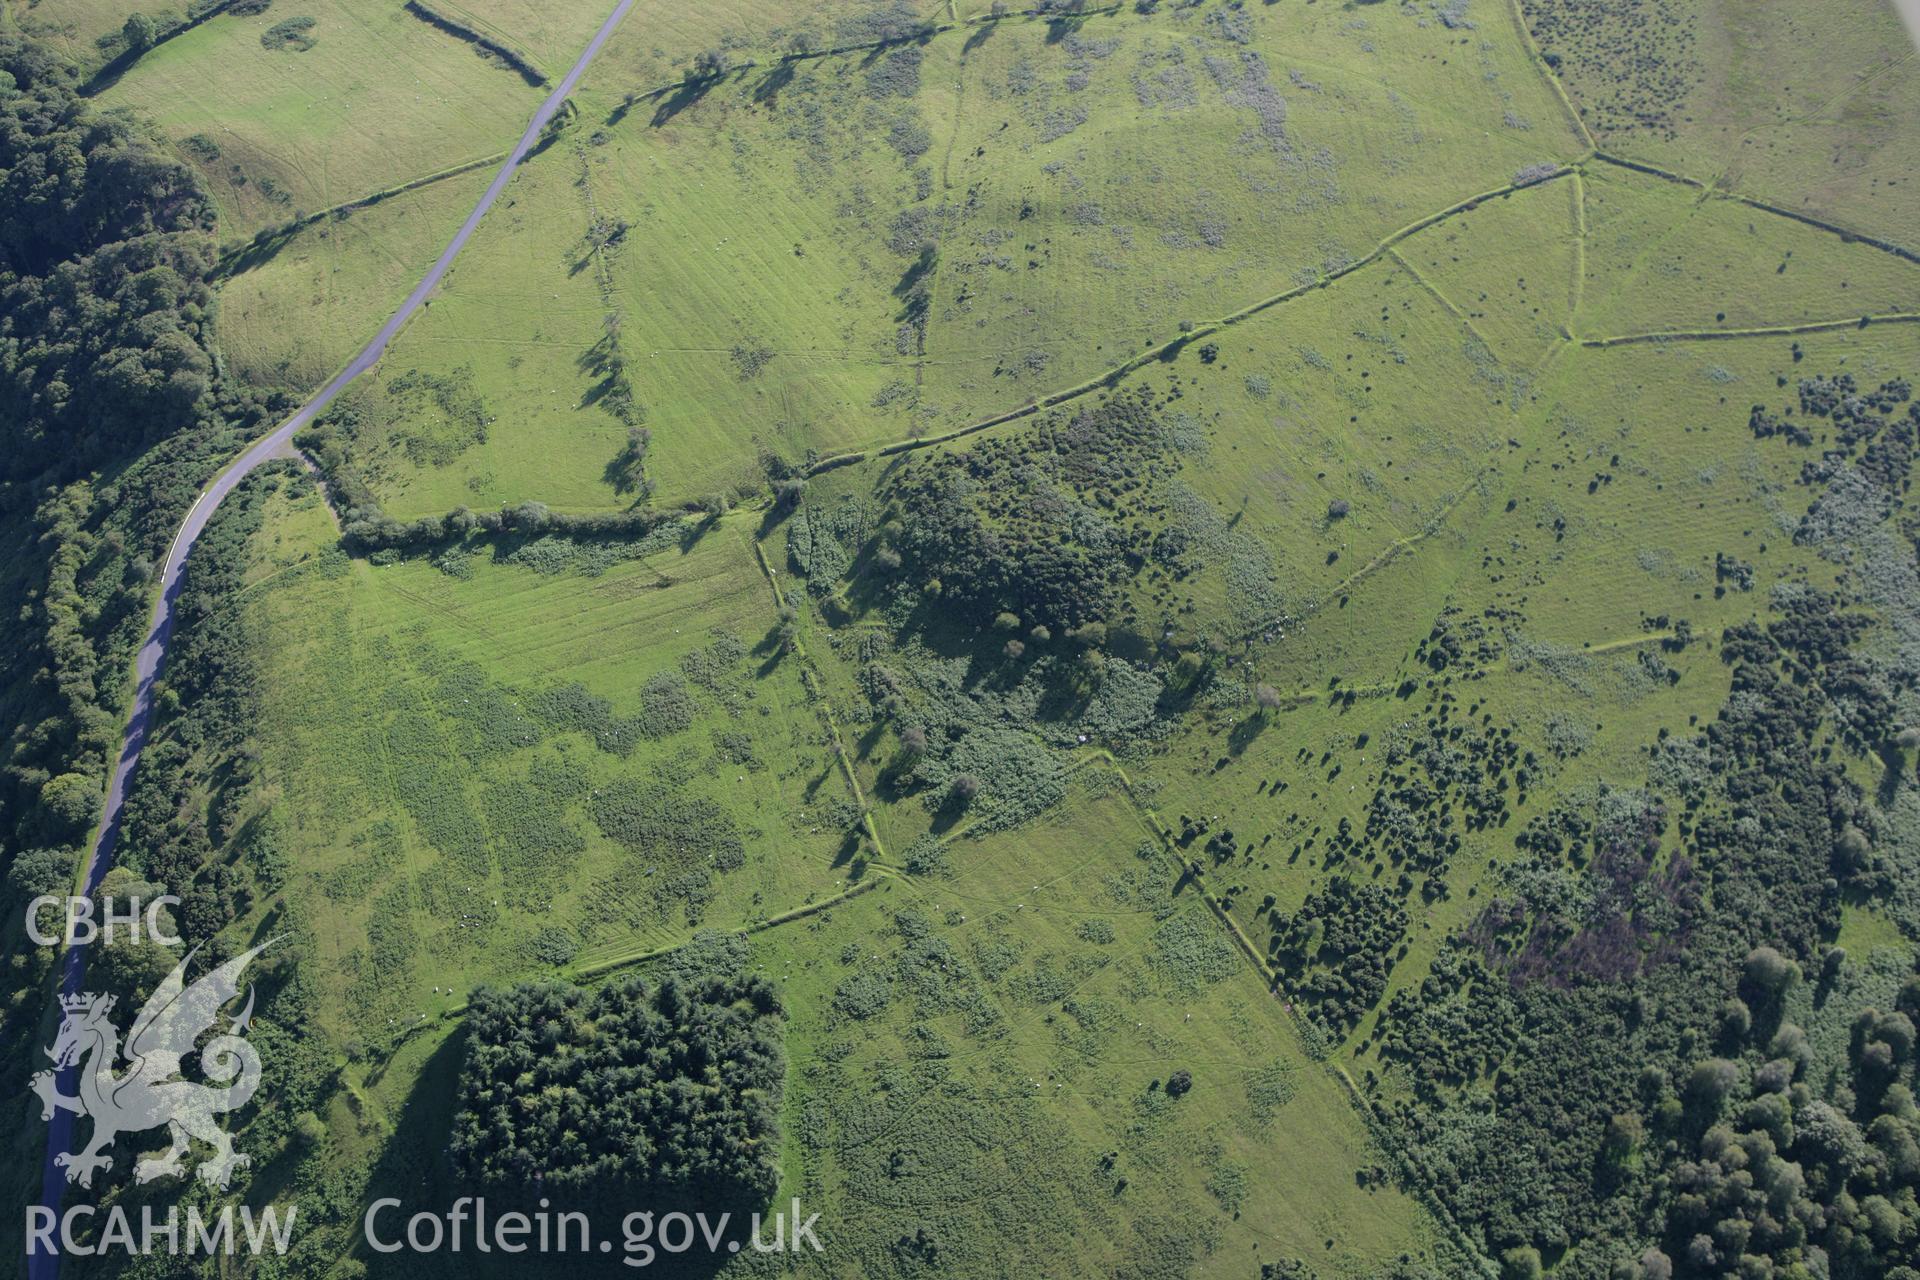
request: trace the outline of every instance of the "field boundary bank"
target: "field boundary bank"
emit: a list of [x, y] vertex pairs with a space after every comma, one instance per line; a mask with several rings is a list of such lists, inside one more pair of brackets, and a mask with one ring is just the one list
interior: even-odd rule
[[[1033, 398], [1018, 407], [936, 435], [892, 442], [823, 457], [804, 469], [808, 478], [847, 466], [945, 444], [1027, 418], [1114, 385], [1155, 360], [1172, 360], [1185, 345], [1332, 284], [1386, 257], [1401, 262], [1424, 287], [1424, 277], [1393, 250], [1399, 243], [1485, 202], [1583, 173], [1586, 163], [1599, 161], [1700, 190], [1705, 198], [1724, 199], [1812, 227], [1920, 265], [1920, 254], [1883, 240], [1745, 196], [1715, 192], [1699, 180], [1596, 150], [1563, 164], [1552, 174], [1525, 182], [1514, 182], [1467, 197], [1388, 234], [1368, 254], [1310, 281], [1259, 300], [1215, 320], [1203, 322], [1079, 383]], [[1920, 314], [1899, 312], [1786, 326], [1760, 326], [1739, 330], [1679, 331], [1592, 338], [1569, 337], [1569, 346], [1600, 347], [1663, 339], [1685, 340], [1816, 332], [1920, 320]], [[1435, 301], [1452, 311], [1444, 297]]]
[[1596, 150], [1591, 158], [1607, 164], [1695, 189], [1703, 193], [1701, 197], [1730, 201], [1834, 235], [1849, 243], [1860, 243], [1920, 266], [1920, 253], [1879, 237], [1809, 214], [1798, 212], [1759, 198], [1720, 188], [1689, 176], [1648, 163], [1637, 161], [1602, 150]]
[[504, 37], [494, 37], [453, 15], [432, 7], [426, 0], [405, 0], [404, 10], [435, 28], [497, 57], [534, 87], [548, 87], [550, 79], [531, 57], [508, 43]]
[[1076, 26], [1090, 18], [1117, 15], [1124, 4], [1114, 3], [1068, 15], [1045, 13], [1036, 8], [978, 15], [963, 19], [918, 23], [908, 32], [873, 40], [813, 49], [793, 49], [762, 62], [749, 58], [736, 65], [703, 75], [690, 75], [646, 89], [631, 91], [605, 122], [611, 125], [620, 123], [634, 102], [650, 102], [675, 94], [700, 94], [725, 80], [761, 69], [775, 69], [801, 62], [922, 43], [938, 35], [972, 27], [989, 26], [1009, 21], [1039, 19], [1053, 25]]
[[[872, 843], [875, 857], [868, 862], [885, 865], [886, 851], [871, 814], [871, 808], [853, 767], [851, 754], [845, 748], [838, 720], [805, 646], [796, 635], [791, 649], [801, 662], [803, 685], [811, 695], [819, 700], [821, 718], [830, 735], [834, 758], [861, 812], [861, 827]], [[760, 537], [750, 537], [754, 556], [774, 599], [777, 611], [783, 613], [790, 608]]]
[[[298, 217], [276, 227], [263, 229], [239, 247], [220, 256], [211, 275], [215, 281], [230, 279], [263, 264], [299, 232], [322, 221], [339, 218], [472, 171], [496, 165], [506, 158], [507, 151], [497, 151]], [[242, 261], [257, 256], [259, 261]]]
[[75, 90], [82, 98], [90, 98], [116, 83], [144, 57], [163, 44], [194, 29], [229, 10], [240, 0], [218, 0], [198, 13], [192, 13], [177, 24], [156, 33], [152, 42], [143, 49], [126, 48], [95, 70]]
[[1554, 173], [1524, 182], [1514, 182], [1467, 197], [1405, 225], [1381, 239], [1369, 253], [1305, 283], [1265, 297], [1214, 320], [1205, 321], [1078, 383], [1033, 399], [1016, 408], [937, 435], [901, 441], [821, 458], [805, 470], [809, 477], [844, 466], [939, 445], [1011, 423], [1112, 386], [1152, 362], [1173, 359], [1186, 345], [1249, 319], [1265, 311], [1330, 286], [1386, 257], [1397, 244], [1451, 217], [1468, 212], [1487, 201], [1554, 182], [1575, 173], [1583, 158], [1561, 164]]
[[1170, 830], [1151, 805], [1139, 798], [1129, 774], [1108, 749], [1102, 747], [1088, 757], [1088, 763], [1102, 763], [1112, 771], [1138, 820], [1156, 835], [1156, 846], [1172, 863], [1177, 876], [1174, 893], [1181, 882], [1190, 882], [1216, 919], [1229, 931], [1243, 957], [1252, 965], [1275, 999], [1282, 999], [1303, 1051], [1341, 1081], [1349, 1104], [1358, 1115], [1371, 1143], [1400, 1166], [1401, 1182], [1425, 1208], [1458, 1249], [1478, 1264], [1484, 1277], [1493, 1277], [1497, 1270], [1452, 1216], [1433, 1188], [1433, 1182], [1398, 1145], [1343, 1065], [1333, 1059], [1337, 1047], [1280, 993], [1281, 977], [1247, 936], [1216, 894], [1209, 892], [1200, 860], [1186, 860], [1176, 845]]
[[1920, 254], [1886, 240], [1814, 216], [1793, 211], [1760, 199], [1729, 192], [1725, 197], [1747, 206], [1833, 234], [1850, 243], [1862, 243], [1909, 262], [1920, 264]]
[[1585, 348], [1608, 348], [1631, 344], [1660, 342], [1705, 341], [1805, 334], [1852, 329], [1863, 329], [1878, 325], [1920, 322], [1920, 312], [1896, 312], [1877, 314], [1867, 314], [1856, 317], [1773, 326], [1761, 326], [1714, 330], [1666, 330], [1576, 339], [1578, 345]]
[[[764, 918], [725, 932], [743, 938], [806, 919], [875, 890], [893, 872], [875, 867], [875, 874], [856, 883], [843, 891]], [[599, 980], [618, 972], [670, 956], [693, 944], [691, 939], [640, 952], [610, 957], [560, 971], [560, 977], [579, 983]], [[465, 1015], [465, 1002], [444, 1011], [441, 1019], [450, 1020]]]
[[650, 100], [687, 88], [696, 88], [764, 67], [774, 67], [817, 58], [838, 58], [844, 54], [862, 54], [921, 42], [949, 32], [1037, 18], [1049, 24], [1078, 25], [1090, 17], [1111, 17], [1126, 7], [1119, 4], [1104, 4], [1078, 13], [1044, 13], [1039, 10], [1009, 10], [1005, 13], [976, 13], [972, 16], [933, 23], [922, 21], [898, 35], [802, 50], [793, 50], [764, 62], [751, 58], [713, 75], [692, 75], [638, 92], [636, 100]]
[[1521, 40], [1523, 50], [1552, 90], [1559, 105], [1572, 124], [1575, 131], [1590, 151], [1597, 150], [1597, 143], [1560, 79], [1544, 58], [1526, 23], [1520, 0], [1509, 0], [1507, 7], [1509, 15]]
[[1467, 312], [1443, 292], [1438, 285], [1393, 246], [1386, 249], [1386, 256], [1410, 275], [1432, 299], [1451, 315], [1478, 343], [1490, 353], [1494, 352], [1496, 346], [1486, 339]]

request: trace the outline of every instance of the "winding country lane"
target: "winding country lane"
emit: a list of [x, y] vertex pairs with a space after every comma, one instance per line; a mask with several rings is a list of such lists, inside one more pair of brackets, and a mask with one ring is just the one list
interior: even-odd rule
[[[285, 449], [295, 432], [324, 410], [342, 389], [375, 364], [402, 326], [422, 307], [596, 55], [636, 1], [620, 0], [559, 84], [542, 103], [471, 213], [424, 277], [379, 331], [330, 382], [269, 434], [251, 446], [200, 494], [174, 537], [160, 576], [160, 588], [146, 637], [135, 659], [135, 696], [120, 755], [113, 770], [100, 825], [86, 863], [83, 880], [87, 894], [95, 892], [112, 861], [130, 778], [144, 747], [151, 722], [154, 681], [164, 662], [187, 557], [219, 504], [253, 469]], [[57, 1211], [68, 1189], [64, 1170], [54, 1164], [54, 1155], [73, 1149], [75, 1118], [70, 1112], [56, 1111], [50, 1123], [40, 1202]], [[81, 992], [85, 977], [86, 947], [69, 946], [61, 962], [62, 996]], [[29, 1280], [56, 1280], [59, 1255], [43, 1252], [28, 1255]], [[74, 1092], [74, 1068], [61, 1073], [61, 1091]]]

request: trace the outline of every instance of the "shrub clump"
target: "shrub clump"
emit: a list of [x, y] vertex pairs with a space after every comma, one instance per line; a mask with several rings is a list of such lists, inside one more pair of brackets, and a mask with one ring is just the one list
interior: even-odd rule
[[270, 50], [293, 52], [303, 52], [311, 49], [318, 41], [308, 33], [315, 25], [315, 19], [308, 16], [296, 16], [274, 24], [261, 34], [260, 40], [263, 47]]

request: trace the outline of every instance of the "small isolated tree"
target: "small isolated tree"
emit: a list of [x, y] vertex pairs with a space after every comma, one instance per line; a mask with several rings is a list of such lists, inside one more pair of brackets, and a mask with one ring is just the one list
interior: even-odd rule
[[1342, 498], [1335, 498], [1329, 502], [1327, 514], [1330, 519], [1342, 519], [1348, 515], [1351, 510], [1349, 500]]
[[1107, 639], [1107, 626], [1102, 622], [1095, 620], [1068, 630], [1066, 637], [1090, 648], [1096, 648], [1105, 644]]
[[535, 533], [545, 531], [552, 523], [551, 511], [544, 503], [529, 500], [507, 510], [505, 523], [516, 531]]
[[728, 69], [728, 60], [725, 52], [717, 48], [708, 48], [696, 54], [692, 63], [694, 79], [703, 80], [714, 79], [724, 74]]
[[1822, 982], [1829, 985], [1837, 980], [1845, 968], [1848, 957], [1845, 948], [1836, 945], [1828, 949], [1822, 959]]
[[1800, 970], [1798, 965], [1770, 946], [1759, 946], [1750, 951], [1744, 963], [1744, 978], [1755, 991], [1771, 1001], [1776, 1000], [1801, 978]]
[[1920, 757], [1920, 726], [1907, 726], [1894, 733], [1882, 751], [1890, 768], [1897, 770], [1902, 774], [1911, 775], [1916, 765], [1916, 759]]
[[136, 54], [144, 52], [153, 46], [158, 36], [158, 25], [152, 17], [143, 13], [135, 12], [126, 19], [122, 29], [122, 34], [129, 49]]
[[910, 759], [917, 759], [924, 755], [927, 747], [927, 733], [923, 726], [909, 725], [900, 731], [899, 738], [902, 750]]
[[97, 783], [81, 774], [67, 773], [55, 777], [43, 785], [39, 794], [41, 829], [49, 843], [62, 844], [78, 839], [89, 830], [100, 814], [102, 801], [101, 789]]
[[1851, 871], [1862, 869], [1870, 863], [1872, 851], [1871, 843], [1865, 833], [1857, 826], [1849, 824], [1840, 835], [1835, 847], [1841, 869]]
[[650, 443], [650, 431], [642, 425], [629, 426], [625, 445], [606, 470], [617, 492], [626, 493], [636, 491], [644, 481], [644, 462]]
[[1644, 1135], [1644, 1125], [1638, 1113], [1628, 1112], [1612, 1116], [1605, 1131], [1603, 1142], [1603, 1154], [1608, 1161], [1618, 1164], [1627, 1160], [1642, 1142]]
[[1690, 1105], [1695, 1108], [1697, 1115], [1710, 1118], [1717, 1115], [1738, 1078], [1738, 1068], [1735, 1063], [1721, 1058], [1711, 1058], [1698, 1063], [1690, 1076], [1688, 1089]]
[[1500, 1273], [1501, 1280], [1539, 1280], [1544, 1274], [1542, 1260], [1537, 1249], [1525, 1245], [1511, 1248], [1502, 1253]]
[[1263, 682], [1257, 684], [1255, 690], [1256, 703], [1263, 712], [1278, 709], [1282, 704], [1283, 699], [1280, 693], [1274, 686]]
[[1171, 1074], [1166, 1083], [1166, 1094], [1172, 1098], [1179, 1098], [1191, 1090], [1193, 1083], [1191, 1073], [1185, 1069], [1178, 1069]]
[[1805, 1031], [1799, 1025], [1789, 1022], [1782, 1022], [1769, 1043], [1767, 1052], [1770, 1058], [1785, 1059], [1792, 1063], [1797, 1071], [1806, 1069], [1813, 1062], [1813, 1052]]
[[1751, 1031], [1753, 1023], [1751, 1013], [1747, 1004], [1736, 997], [1727, 1001], [1722, 1008], [1720, 1023], [1721, 1032], [1726, 1041], [1736, 1046], [1744, 1042]]

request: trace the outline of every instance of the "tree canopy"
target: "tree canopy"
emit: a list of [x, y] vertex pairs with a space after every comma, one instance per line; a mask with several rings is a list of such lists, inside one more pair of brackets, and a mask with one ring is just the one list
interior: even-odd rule
[[71, 479], [129, 449], [164, 438], [193, 421], [209, 391], [212, 369], [204, 340], [209, 319], [212, 208], [189, 169], [150, 144], [124, 115], [95, 113], [76, 93], [69, 72], [45, 47], [0, 34], [0, 481]]
[[771, 985], [727, 962], [674, 973], [654, 982], [640, 977], [590, 990], [563, 983], [534, 983], [475, 992], [468, 1020], [468, 1055], [460, 1084], [453, 1152], [458, 1167], [480, 1182], [514, 1189], [558, 1188], [590, 1194], [643, 1189], [656, 1194], [694, 1196], [724, 1203], [765, 1198], [777, 1183], [777, 1119], [785, 1067], [782, 1039], [783, 1010]]

